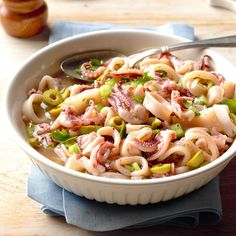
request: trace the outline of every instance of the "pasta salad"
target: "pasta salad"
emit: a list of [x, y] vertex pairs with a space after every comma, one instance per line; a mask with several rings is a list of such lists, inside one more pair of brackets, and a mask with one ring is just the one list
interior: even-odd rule
[[198, 61], [184, 60], [168, 52], [164, 52], [154, 57], [148, 57], [136, 64], [134, 68], [130, 68], [128, 59], [121, 57], [112, 58], [106, 61], [95, 58], [82, 61], [76, 70], [79, 75], [91, 81], [91, 83], [83, 84], [60, 71], [53, 76], [45, 75], [36, 87], [29, 90], [27, 98], [22, 107], [22, 118], [25, 123], [30, 145], [48, 158], [73, 170], [93, 175], [111, 178], [136, 179], [160, 178], [187, 172], [212, 162], [227, 150], [233, 141], [236, 133], [236, 116], [235, 83], [224, 79], [223, 75], [214, 70], [214, 61], [209, 55], [203, 55]]

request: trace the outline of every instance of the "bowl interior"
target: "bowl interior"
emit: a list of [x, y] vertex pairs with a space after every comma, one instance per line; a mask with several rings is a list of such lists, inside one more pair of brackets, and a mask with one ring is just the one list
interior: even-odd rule
[[[32, 87], [46, 74], [52, 74], [57, 71], [62, 60], [69, 55], [79, 52], [88, 51], [98, 49], [112, 49], [128, 55], [141, 50], [173, 44], [187, 40], [180, 37], [173, 36], [169, 36], [162, 34], [153, 32], [137, 30], [116, 30], [112, 31], [104, 31], [76, 36], [66, 39], [43, 48], [26, 61], [11, 82], [8, 89], [6, 97], [6, 106], [7, 118], [14, 131], [17, 141], [29, 155], [33, 155], [37, 152], [25, 141], [25, 130], [23, 121], [21, 119], [21, 111], [23, 102], [26, 100], [27, 92]], [[174, 53], [174, 54], [186, 59], [198, 60], [202, 54], [207, 54], [214, 58], [216, 70], [224, 75], [226, 79], [232, 80], [236, 70], [228, 61], [218, 54], [211, 50], [205, 50], [189, 49]], [[224, 154], [224, 158], [231, 157], [235, 154], [235, 141], [230, 149]], [[41, 158], [41, 161], [51, 162], [45, 158]], [[208, 165], [201, 168], [204, 172]], [[52, 166], [59, 165], [55, 163], [51, 163]], [[220, 163], [217, 159], [215, 164]], [[69, 172], [75, 172], [71, 170], [66, 170]], [[214, 164], [210, 163], [209, 166]], [[173, 176], [175, 178], [179, 177]]]

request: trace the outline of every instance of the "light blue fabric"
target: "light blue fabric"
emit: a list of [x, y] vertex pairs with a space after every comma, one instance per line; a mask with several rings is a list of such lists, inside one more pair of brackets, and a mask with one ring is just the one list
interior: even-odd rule
[[51, 30], [50, 36], [49, 39], [49, 43], [53, 43], [54, 42], [73, 35], [101, 30], [116, 29], [137, 29], [150, 30], [158, 32], [166, 33], [167, 34], [181, 36], [191, 40], [195, 39], [194, 38], [194, 30], [190, 25], [177, 23], [167, 24], [157, 27], [133, 27], [116, 24], [117, 25], [111, 24], [87, 23], [81, 22], [72, 22], [64, 21], [60, 20], [55, 23]]
[[[101, 203], [80, 197], [61, 188], [54, 183], [40, 172], [36, 167], [32, 166], [28, 181], [28, 196], [41, 204], [41, 208], [44, 213], [53, 216], [64, 216], [68, 223], [92, 231], [98, 231], [102, 232], [127, 228], [139, 228], [157, 225], [169, 225], [183, 227], [193, 227], [202, 224], [216, 224], [221, 220], [222, 216], [221, 201], [219, 189], [219, 184], [218, 177], [197, 191], [177, 199], [166, 202], [154, 204], [150, 204], [143, 206], [121, 206], [114, 204]], [[51, 43], [66, 37], [77, 34], [96, 30], [120, 28], [127, 28], [127, 26], [121, 26], [106, 24], [78, 23], [59, 21], [52, 28], [49, 42]], [[183, 24], [169, 24], [154, 28], [141, 28], [182, 36], [190, 39], [194, 39], [194, 32], [191, 26]]]

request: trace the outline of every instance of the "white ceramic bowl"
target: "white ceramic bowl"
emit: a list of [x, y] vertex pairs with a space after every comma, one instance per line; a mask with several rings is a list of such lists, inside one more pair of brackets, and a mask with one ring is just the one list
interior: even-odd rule
[[[181, 38], [148, 31], [134, 30], [116, 30], [112, 31], [103, 31], [85, 34], [69, 38], [50, 45], [42, 49], [27, 60], [10, 83], [6, 97], [6, 113], [14, 138], [19, 145], [29, 156], [32, 161], [40, 170], [57, 184], [67, 190], [84, 197], [102, 202], [124, 204], [139, 204], [156, 203], [160, 201], [165, 201], [188, 193], [204, 185], [220, 173], [234, 156], [236, 152], [236, 143], [234, 142], [230, 149], [215, 161], [205, 166], [187, 173], [158, 179], [136, 180], [111, 179], [102, 177], [98, 177], [78, 172], [68, 169], [53, 162], [44, 157], [29, 145], [26, 140], [24, 125], [21, 119], [21, 111], [22, 105], [26, 98], [27, 91], [34, 86], [35, 82], [40, 80], [43, 75], [52, 73], [56, 71], [62, 58], [79, 51], [84, 51], [98, 49], [111, 49], [130, 54], [139, 50], [147, 48], [156, 47], [186, 41], [185, 39]], [[233, 79], [232, 76], [236, 74], [236, 69], [225, 59], [213, 51], [208, 50], [206, 53], [213, 57], [216, 63], [216, 67], [219, 72], [223, 73], [226, 79]], [[198, 59], [203, 52], [198, 50], [186, 50], [178, 55], [187, 58]]]

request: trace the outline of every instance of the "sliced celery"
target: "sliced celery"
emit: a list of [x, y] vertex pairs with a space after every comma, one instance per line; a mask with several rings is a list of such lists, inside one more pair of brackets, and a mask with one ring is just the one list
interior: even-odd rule
[[46, 90], [43, 94], [43, 102], [49, 105], [55, 106], [63, 102], [63, 98], [59, 91], [58, 90], [48, 89], [50, 90]]
[[60, 104], [56, 107], [50, 110], [49, 113], [51, 116], [56, 117], [60, 114], [63, 108], [63, 104], [62, 103]]
[[119, 131], [121, 131], [122, 128], [125, 127], [125, 122], [118, 116], [114, 116], [116, 117], [112, 117], [108, 122], [108, 126], [109, 126], [113, 127]]
[[89, 125], [91, 126], [81, 126], [79, 130], [80, 134], [88, 134], [94, 131], [96, 131], [101, 128], [103, 127], [101, 126]]
[[165, 164], [157, 164], [151, 167], [150, 170], [152, 173], [156, 174], [160, 174], [160, 175], [168, 173], [171, 171], [171, 164], [169, 163]]
[[152, 129], [157, 129], [161, 124], [161, 120], [160, 120], [157, 118], [153, 118], [152, 123], [151, 125]]
[[38, 147], [40, 144], [39, 140], [37, 138], [33, 137], [34, 138], [29, 138], [29, 140], [28, 140], [30, 145], [33, 147]]
[[106, 99], [109, 97], [112, 92], [112, 86], [108, 85], [104, 84], [106, 85], [102, 85], [99, 89], [101, 96]]
[[236, 99], [225, 99], [220, 103], [223, 104], [224, 104], [228, 106], [230, 111], [231, 112], [235, 114], [236, 114]]
[[137, 102], [141, 104], [143, 103], [143, 98], [139, 96], [133, 95], [132, 98]]
[[133, 161], [132, 166], [134, 169], [135, 171], [136, 169], [136, 171], [141, 169], [138, 163], [139, 162], [134, 162]]
[[70, 90], [67, 88], [63, 89], [60, 91], [60, 93], [63, 99], [64, 100], [70, 96]]
[[197, 104], [202, 105], [207, 105], [208, 102], [206, 96], [204, 95], [200, 95], [202, 96], [197, 97], [195, 100]]
[[182, 128], [181, 124], [177, 123], [172, 125], [171, 124], [170, 129], [176, 132], [176, 134], [177, 138], [181, 138], [184, 137], [185, 133], [184, 129]]
[[153, 132], [155, 134], [159, 134], [160, 133], [160, 129], [154, 129]]
[[79, 147], [77, 143], [73, 143], [75, 144], [70, 145], [68, 149], [69, 153], [74, 154], [74, 153], [78, 153], [80, 151]]
[[107, 85], [111, 87], [115, 87], [113, 86], [118, 83], [119, 80], [114, 78], [110, 78], [112, 79], [107, 79], [105, 83], [105, 85]]
[[134, 167], [130, 165], [125, 165], [125, 168], [131, 172], [135, 171]]
[[97, 106], [96, 107], [99, 112], [103, 109], [101, 108], [104, 108], [104, 106], [100, 103], [95, 105]]
[[203, 156], [202, 150], [200, 150], [187, 162], [187, 166], [188, 166], [193, 169], [195, 169], [201, 166], [202, 162], [203, 164], [205, 160], [204, 154]]

